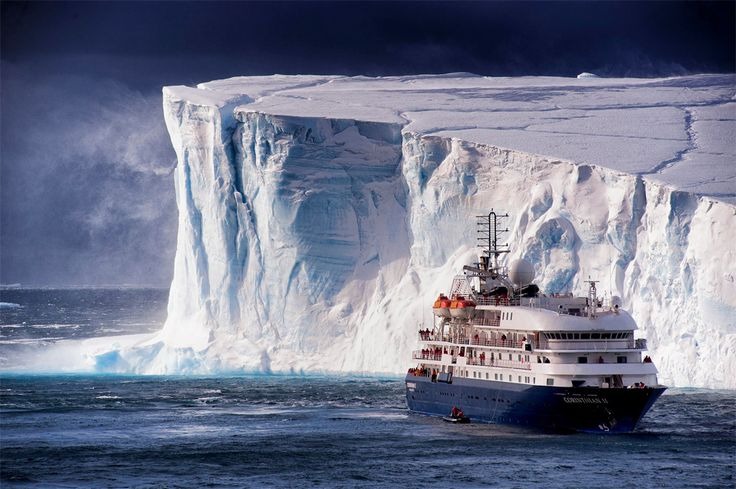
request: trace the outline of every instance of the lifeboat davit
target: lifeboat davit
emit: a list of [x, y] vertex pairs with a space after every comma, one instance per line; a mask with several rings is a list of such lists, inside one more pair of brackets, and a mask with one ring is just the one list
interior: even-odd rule
[[451, 301], [450, 308], [450, 313], [452, 317], [457, 318], [471, 318], [474, 314], [475, 309], [476, 305], [472, 300], [468, 300], [461, 296], [457, 296]]
[[451, 302], [449, 298], [442, 294], [440, 294], [434, 303], [433, 307], [434, 315], [445, 318], [450, 318], [451, 316], [450, 310]]

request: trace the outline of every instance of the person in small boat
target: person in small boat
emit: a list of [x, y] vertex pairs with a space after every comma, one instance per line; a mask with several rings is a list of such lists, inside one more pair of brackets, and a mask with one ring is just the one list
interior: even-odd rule
[[463, 418], [464, 416], [464, 412], [455, 406], [453, 406], [450, 415], [453, 418]]

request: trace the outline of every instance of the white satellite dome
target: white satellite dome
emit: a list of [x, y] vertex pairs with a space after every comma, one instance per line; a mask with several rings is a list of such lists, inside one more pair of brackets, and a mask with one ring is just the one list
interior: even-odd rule
[[531, 284], [534, 278], [534, 267], [530, 262], [524, 259], [518, 259], [513, 261], [509, 267], [509, 278], [514, 285], [519, 286]]
[[622, 299], [618, 296], [612, 296], [611, 299], [611, 308], [617, 309], [621, 307], [622, 305]]

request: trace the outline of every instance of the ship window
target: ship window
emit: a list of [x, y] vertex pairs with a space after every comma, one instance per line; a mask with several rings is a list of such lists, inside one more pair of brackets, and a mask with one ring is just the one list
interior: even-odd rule
[[521, 383], [521, 376], [518, 376], [518, 382]]
[[489, 374], [486, 372], [485, 376], [488, 381], [489, 378]]
[[510, 373], [508, 376], [508, 379], [511, 383], [512, 379], [512, 375]]
[[536, 382], [536, 378], [532, 378], [532, 383], [535, 384]]
[[581, 339], [586, 340], [590, 339], [590, 334], [588, 333], [581, 333]]
[[509, 359], [511, 362], [512, 358], [512, 354], [507, 355], [509, 356]]
[[587, 363], [588, 359], [587, 357], [583, 356], [577, 358], [577, 363], [582, 364]]
[[591, 333], [591, 339], [600, 339], [600, 334], [598, 333]]
[[521, 362], [521, 356], [519, 353], [518, 357], [518, 361]]
[[618, 356], [617, 359], [617, 363], [627, 363], [627, 357], [625, 356]]
[[510, 314], [510, 318], [512, 321], [513, 317], [513, 313]]
[[548, 378], [546, 383], [547, 383], [548, 386], [553, 386], [554, 384], [554, 379], [552, 378]]
[[496, 373], [494, 373], [494, 380], [498, 380], [498, 374]]
[[573, 337], [575, 340], [579, 340], [580, 339], [580, 335], [579, 333], [575, 333], [574, 332]]

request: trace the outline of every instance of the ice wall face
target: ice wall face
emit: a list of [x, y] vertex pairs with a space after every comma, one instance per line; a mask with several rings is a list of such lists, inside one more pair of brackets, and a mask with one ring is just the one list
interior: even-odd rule
[[[678, 190], [644, 176], [454, 137], [413, 130], [407, 115], [369, 112], [359, 100], [324, 101], [318, 111], [298, 97], [279, 114], [259, 110], [268, 96], [269, 80], [247, 83], [236, 80], [202, 85], [199, 90], [179, 87], [165, 91], [165, 115], [179, 161], [175, 176], [180, 217], [177, 254], [167, 322], [160, 336], [147, 346], [153, 353], [136, 368], [153, 372], [255, 369], [404, 372], [415, 344], [418, 322], [431, 320], [430, 304], [439, 291], [446, 291], [453, 274], [475, 256], [474, 216], [493, 207], [511, 212], [513, 257], [524, 256], [535, 263], [538, 284], [547, 292], [579, 291], [589, 275], [602, 280], [601, 287], [621, 297], [638, 322], [666, 383], [736, 388], [736, 295], [733, 242], [736, 238], [736, 208], [727, 202]], [[293, 80], [300, 88], [334, 84], [335, 77]], [[326, 115], [345, 116], [352, 111], [366, 119]]]

